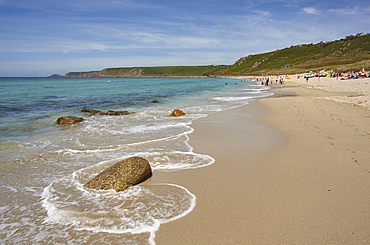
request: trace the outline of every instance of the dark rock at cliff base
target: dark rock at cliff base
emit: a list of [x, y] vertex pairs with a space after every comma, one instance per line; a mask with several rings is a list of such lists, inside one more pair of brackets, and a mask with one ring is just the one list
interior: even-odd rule
[[80, 110], [82, 111], [80, 112], [85, 112], [93, 114], [97, 114], [101, 112], [100, 111], [92, 109], [84, 108]]
[[56, 123], [62, 125], [68, 125], [80, 123], [80, 122], [84, 121], [84, 119], [80, 117], [68, 116], [62, 116], [57, 119]]
[[186, 115], [184, 112], [178, 109], [177, 109], [173, 110], [173, 111], [169, 116], [173, 117], [177, 117], [181, 116]]
[[152, 171], [149, 163], [146, 159], [139, 157], [132, 157], [119, 162], [118, 162], [105, 170], [89, 181], [84, 185], [87, 188], [102, 190], [114, 189], [117, 192], [125, 190], [131, 186], [141, 183], [148, 179], [152, 176]]

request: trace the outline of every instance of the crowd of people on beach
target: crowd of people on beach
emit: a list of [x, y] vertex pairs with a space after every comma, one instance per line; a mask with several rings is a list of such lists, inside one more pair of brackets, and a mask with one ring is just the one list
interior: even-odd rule
[[284, 84], [284, 77], [280, 76], [275, 76], [270, 78], [271, 77], [256, 78], [257, 81], [261, 81], [261, 85], [269, 86], [269, 84], [273, 84], [273, 82], [274, 80], [276, 84], [280, 84], [280, 85]]
[[[351, 72], [347, 73], [335, 72], [325, 72], [311, 73], [307, 73], [303, 75], [300, 74], [296, 76], [299, 80], [302, 77], [308, 82], [310, 78], [314, 78], [314, 77], [318, 78], [323, 77], [329, 77], [343, 80], [354, 79], [366, 78], [370, 78], [370, 71], [367, 72], [361, 71], [357, 72]], [[253, 78], [257, 81], [262, 83], [260, 84], [262, 85], [268, 86], [274, 83], [277, 84], [283, 85], [284, 83], [284, 79], [289, 79], [289, 77], [287, 76], [267, 76], [263, 77], [259, 77]]]
[[[308, 73], [304, 75], [304, 77], [308, 83], [309, 78], [314, 77], [330, 77], [339, 79], [340, 78], [341, 80], [354, 79], [365, 78], [369, 78], [370, 76], [370, 72], [358, 71], [360, 72], [350, 72], [345, 74], [340, 72], [319, 72], [316, 74]], [[299, 79], [300, 78], [300, 74], [296, 77]]]

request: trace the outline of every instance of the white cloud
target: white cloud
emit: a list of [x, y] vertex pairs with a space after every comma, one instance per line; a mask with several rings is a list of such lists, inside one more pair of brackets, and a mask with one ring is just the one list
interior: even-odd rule
[[[183, 51], [173, 52], [164, 52], [159, 56], [150, 56], [149, 54], [122, 56], [114, 57], [110, 56], [102, 57], [78, 57], [60, 56], [57, 60], [56, 58], [48, 60], [47, 62], [34, 60], [30, 61], [0, 61], [0, 76], [47, 76], [55, 73], [64, 75], [65, 73], [73, 71], [84, 71], [101, 70], [108, 67], [141, 67], [150, 66], [183, 65], [199, 65], [222, 64], [230, 64], [236, 61], [241, 56], [236, 53], [230, 53], [226, 54], [210, 51], [197, 51], [189, 52]], [[231, 62], [225, 63], [225, 58]]]
[[11, 0], [0, 0], [0, 4], [5, 3], [9, 5], [28, 9], [31, 10], [35, 10], [35, 9], [47, 11], [67, 11], [90, 12], [112, 10], [119, 10], [146, 9], [155, 7], [155, 5], [148, 3], [141, 3], [134, 0], [118, 0], [120, 1], [112, 0], [66, 0], [62, 1], [52, 0], [34, 0], [30, 1], [26, 0], [17, 0], [19, 1]]
[[353, 7], [354, 8], [350, 8], [334, 9], [330, 9], [329, 12], [330, 12], [343, 15], [356, 15], [370, 13], [370, 8], [365, 8]]
[[108, 46], [97, 42], [92, 42], [80, 40], [53, 39], [46, 40], [0, 40], [0, 52], [32, 53], [33, 52], [53, 52], [72, 53], [76, 52], [97, 51], [106, 51], [108, 48]]
[[0, 39], [0, 52], [33, 53], [41, 52], [44, 53], [84, 53], [92, 51], [99, 51], [103, 52], [133, 50], [141, 50], [176, 49], [183, 49], [187, 50], [194, 49], [198, 49], [217, 48], [223, 40], [219, 37], [209, 37], [196, 34], [198, 33], [179, 34], [144, 31], [126, 31], [115, 29], [108, 29], [103, 32], [101, 28], [100, 36], [96, 36], [90, 40], [75, 40], [71, 39], [54, 37], [44, 38], [34, 38], [30, 40]]
[[315, 8], [311, 7], [307, 7], [303, 8], [304, 13], [308, 14], [312, 14], [316, 15], [321, 13], [320, 11]]
[[[282, 8], [281, 3], [287, 1], [267, 0], [252, 0], [252, 6], [240, 6], [241, 10], [226, 14], [222, 11], [210, 11], [206, 14], [199, 14], [195, 8], [192, 13], [189, 9], [176, 8], [175, 4], [170, 4], [162, 1], [146, 4], [139, 0], [66, 0], [62, 1], [46, 0], [0, 0], [0, 4], [11, 4], [28, 9], [30, 14], [36, 9], [37, 16], [32, 15], [25, 21], [17, 15], [1, 16], [0, 21], [10, 25], [0, 25], [0, 32], [5, 34], [0, 39], [0, 59], [0, 75], [11, 70], [10, 63], [14, 66], [14, 75], [19, 70], [28, 70], [29, 75], [38, 70], [40, 75], [85, 70], [99, 70], [105, 67], [173, 65], [218, 64], [231, 64], [242, 56], [270, 51], [296, 44], [316, 42], [323, 40], [334, 40], [358, 32], [367, 32], [362, 29], [369, 25], [369, 7], [364, 3], [362, 8], [340, 4], [332, 5], [321, 3], [317, 5], [306, 3], [301, 0], [292, 0]], [[271, 3], [260, 8], [256, 2]], [[40, 11], [44, 11], [45, 15], [39, 15]], [[304, 15], [297, 15], [297, 10]]]
[[[216, 44], [221, 43], [219, 39], [201, 36], [196, 35], [196, 33], [180, 34], [170, 33], [166, 33], [166, 31], [159, 32], [157, 31], [128, 31], [114, 30], [113, 35], [120, 36], [121, 40], [116, 40], [116, 42], [127, 43], [127, 42], [134, 43], [137, 48], [160, 48], [177, 49], [179, 48], [184, 49], [203, 48]], [[119, 49], [119, 46], [115, 47]]]

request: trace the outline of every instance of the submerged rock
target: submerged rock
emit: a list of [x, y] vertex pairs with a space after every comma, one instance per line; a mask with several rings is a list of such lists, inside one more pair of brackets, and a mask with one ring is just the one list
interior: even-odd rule
[[132, 114], [135, 112], [121, 111], [116, 111], [110, 110], [106, 112], [104, 112], [96, 110], [85, 108], [84, 108], [80, 111], [82, 112], [86, 112], [91, 114], [92, 115], [108, 115], [112, 116], [123, 115], [127, 115]]
[[106, 112], [99, 111], [98, 113], [94, 114], [91, 115], [107, 115]]
[[149, 163], [146, 159], [139, 157], [132, 157], [119, 162], [108, 168], [89, 181], [84, 185], [87, 188], [102, 190], [114, 189], [117, 192], [125, 190], [131, 186], [141, 183], [148, 179], [152, 176], [152, 171]]
[[156, 100], [153, 100], [149, 103], [160, 103], [160, 102]]
[[80, 112], [85, 112], [93, 114], [97, 114], [101, 112], [100, 111], [92, 109], [84, 108], [80, 110], [82, 111]]
[[177, 109], [173, 110], [173, 111], [169, 116], [173, 117], [177, 117], [181, 116], [186, 115], [184, 112], [178, 109]]
[[121, 115], [127, 115], [131, 114], [130, 112], [126, 111], [114, 111], [110, 110], [108, 111], [107, 111], [106, 115], [110, 115], [114, 116]]
[[81, 117], [67, 116], [62, 116], [57, 119], [56, 123], [62, 125], [67, 125], [76, 124], [81, 122], [85, 120]]

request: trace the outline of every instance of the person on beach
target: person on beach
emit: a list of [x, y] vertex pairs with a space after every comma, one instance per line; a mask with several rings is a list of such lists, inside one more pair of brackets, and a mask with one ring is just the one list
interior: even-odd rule
[[269, 77], [267, 77], [265, 84], [265, 86], [268, 86], [269, 82]]

